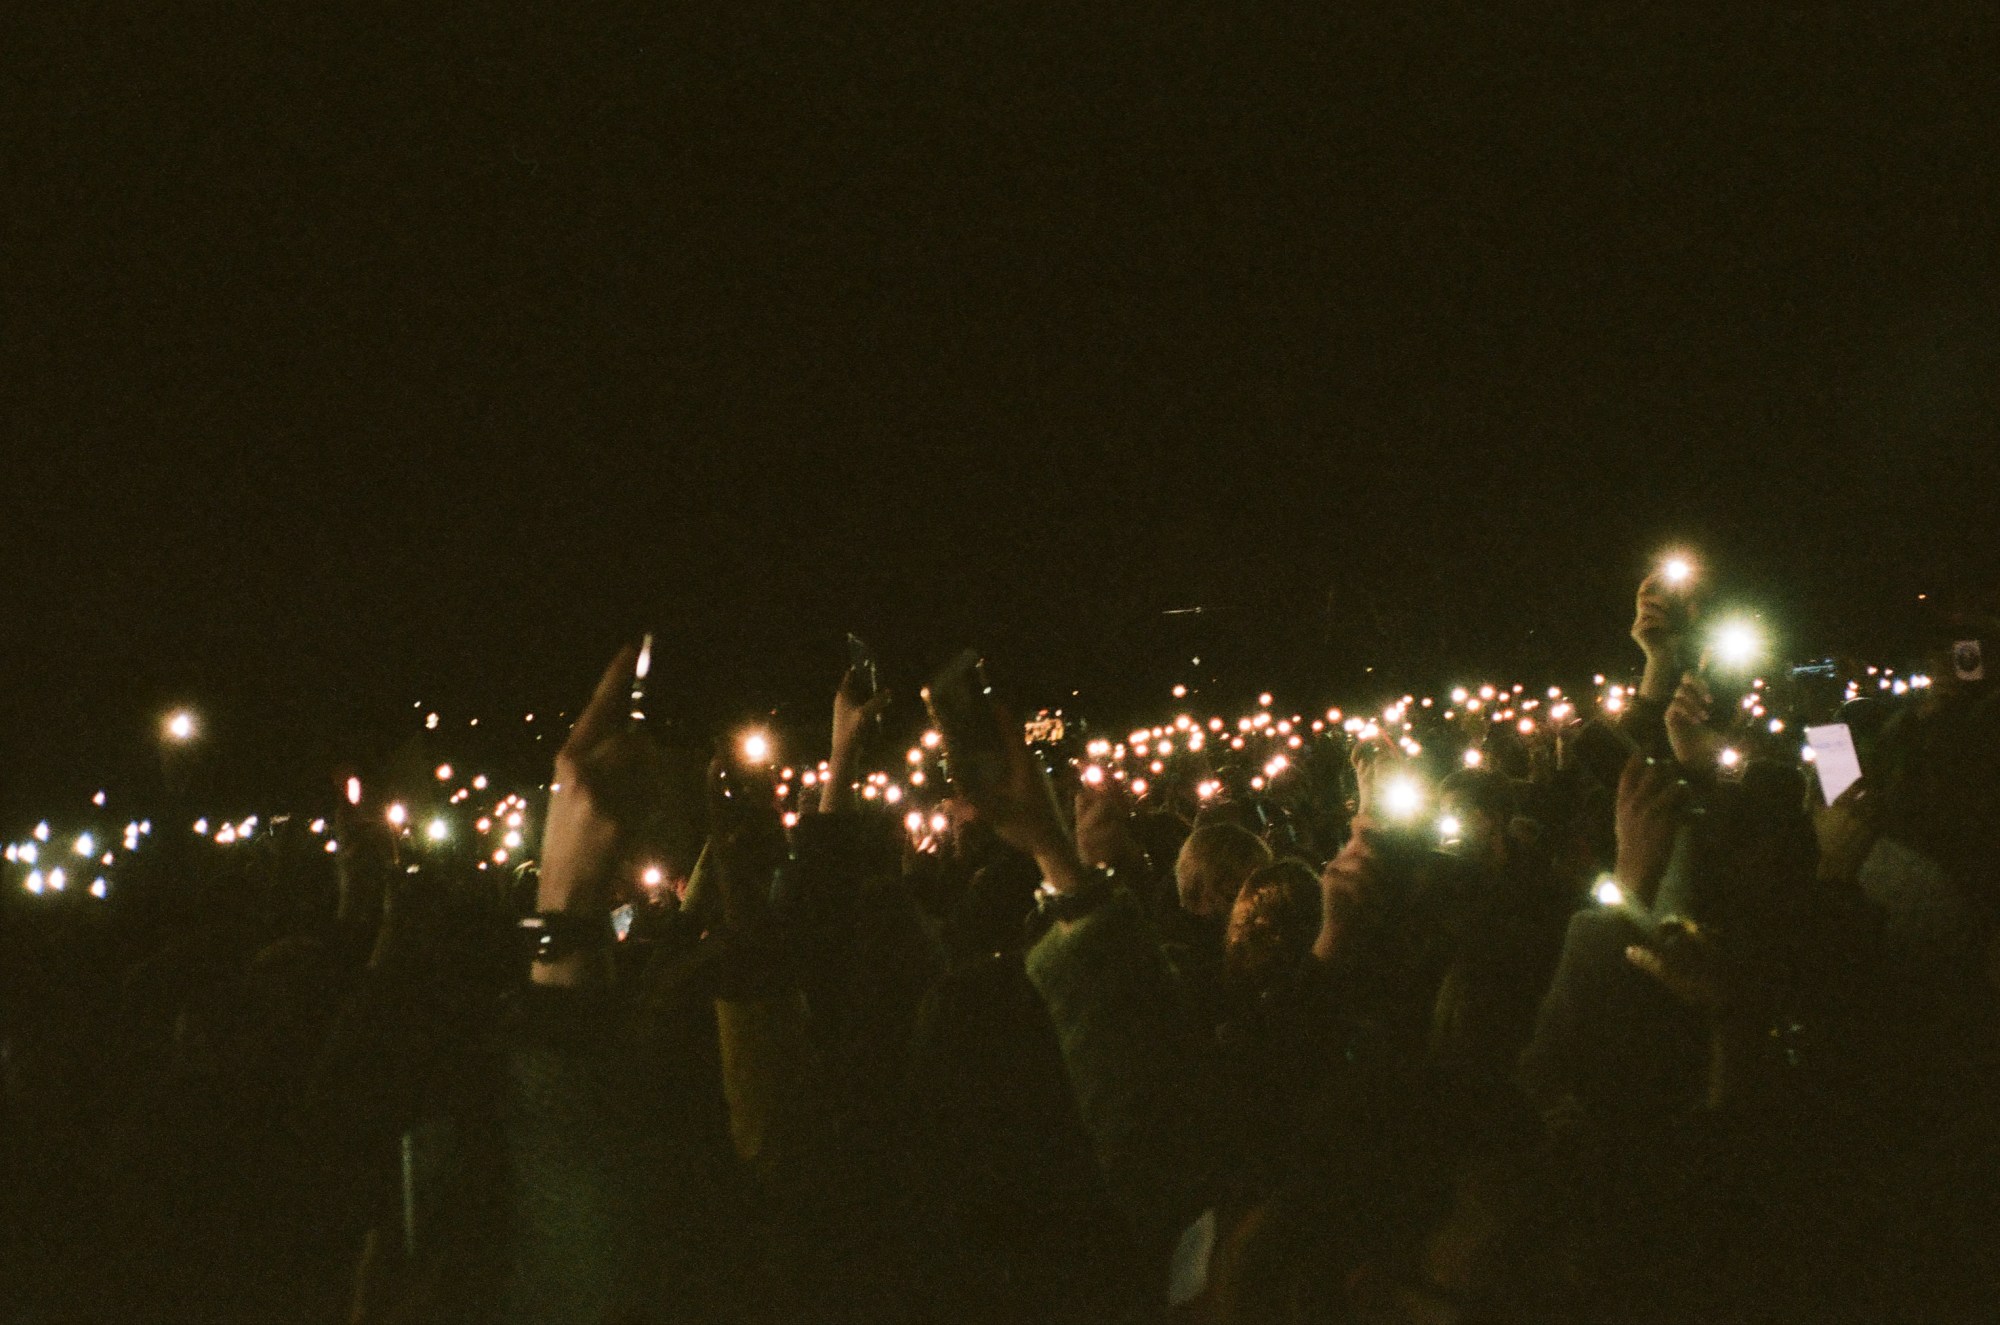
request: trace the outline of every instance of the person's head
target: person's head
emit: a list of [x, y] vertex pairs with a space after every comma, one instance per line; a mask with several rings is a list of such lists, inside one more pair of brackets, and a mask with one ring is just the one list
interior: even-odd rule
[[1321, 924], [1322, 901], [1317, 876], [1304, 862], [1286, 859], [1256, 869], [1243, 884], [1229, 912], [1225, 940], [1225, 967], [1233, 979], [1260, 989], [1307, 957]]
[[1213, 824], [1197, 829], [1182, 846], [1174, 869], [1181, 908], [1191, 915], [1220, 921], [1226, 918], [1245, 880], [1257, 869], [1271, 862], [1271, 852], [1262, 840], [1245, 829], [1232, 824]]

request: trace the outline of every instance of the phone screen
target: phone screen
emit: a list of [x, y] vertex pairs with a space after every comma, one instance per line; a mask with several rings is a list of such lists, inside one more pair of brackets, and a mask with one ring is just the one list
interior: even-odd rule
[[1829, 805], [1861, 778], [1862, 773], [1849, 727], [1843, 723], [1806, 727], [1806, 739], [1814, 757], [1814, 762], [1823, 796]]

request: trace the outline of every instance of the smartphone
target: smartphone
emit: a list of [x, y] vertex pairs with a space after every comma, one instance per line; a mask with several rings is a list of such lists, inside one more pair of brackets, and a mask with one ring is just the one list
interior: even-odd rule
[[1982, 641], [1975, 639], [1954, 642], [1952, 654], [1956, 679], [1963, 681], [1980, 681], [1984, 679]]
[[643, 636], [628, 696], [628, 707], [630, 722], [642, 723], [647, 719], [646, 701], [647, 689], [652, 659], [653, 634], [649, 631]]
[[1844, 722], [1806, 728], [1806, 739], [1814, 757], [1814, 765], [1825, 802], [1829, 805], [1863, 776], [1850, 729]]
[[1004, 781], [1008, 764], [993, 702], [993, 690], [978, 650], [968, 648], [941, 669], [921, 691], [921, 696], [943, 738], [945, 775], [975, 796]]
[[848, 664], [856, 697], [863, 700], [873, 697], [879, 687], [879, 675], [874, 655], [868, 644], [851, 631], [847, 636]]
[[624, 903], [611, 912], [611, 924], [617, 941], [623, 942], [629, 937], [634, 919], [635, 909], [631, 903]]

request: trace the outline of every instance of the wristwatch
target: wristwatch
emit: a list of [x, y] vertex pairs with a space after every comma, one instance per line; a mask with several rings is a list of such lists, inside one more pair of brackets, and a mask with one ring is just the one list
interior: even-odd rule
[[520, 919], [518, 928], [533, 940], [532, 960], [538, 963], [552, 963], [578, 952], [590, 951], [610, 945], [614, 938], [609, 916], [592, 917], [568, 912], [540, 912]]

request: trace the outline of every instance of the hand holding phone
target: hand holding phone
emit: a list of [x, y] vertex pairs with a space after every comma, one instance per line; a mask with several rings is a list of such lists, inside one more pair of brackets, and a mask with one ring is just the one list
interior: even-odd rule
[[941, 669], [920, 692], [945, 742], [944, 773], [1002, 839], [1034, 857], [1054, 890], [1067, 893], [1083, 886], [1086, 875], [1057, 804], [1048, 770], [1030, 750], [1021, 735], [1023, 729], [998, 702], [978, 651], [969, 648]]

